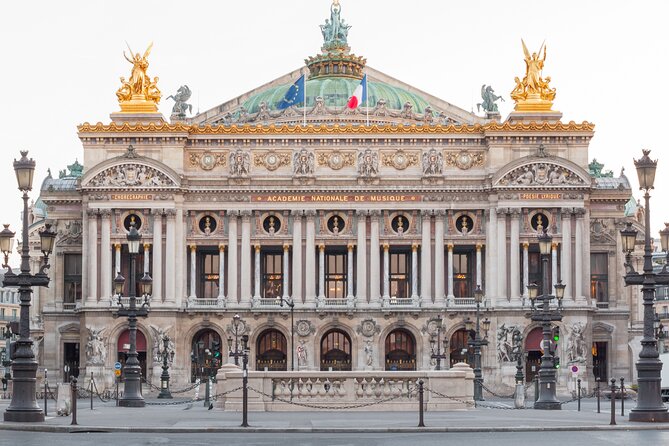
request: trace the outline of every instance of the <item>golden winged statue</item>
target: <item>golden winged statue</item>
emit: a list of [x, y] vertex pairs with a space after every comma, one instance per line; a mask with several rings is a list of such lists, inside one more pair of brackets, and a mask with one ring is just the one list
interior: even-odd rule
[[556, 94], [555, 89], [549, 87], [551, 77], [542, 78], [542, 72], [546, 58], [546, 46], [543, 42], [538, 52], [530, 54], [524, 41], [521, 38], [526, 66], [526, 76], [521, 80], [516, 76], [515, 81], [516, 85], [510, 96], [516, 101], [516, 105], [515, 109], [518, 111], [550, 111]]
[[116, 92], [121, 108], [121, 112], [142, 113], [153, 113], [157, 112], [157, 106], [161, 97], [161, 93], [157, 86], [158, 78], [154, 77], [152, 81], [147, 72], [149, 65], [148, 58], [154, 43], [150, 43], [143, 55], [139, 53], [134, 53], [126, 41], [130, 55], [129, 57], [124, 51], [124, 58], [133, 65], [130, 77], [126, 82], [125, 77], [120, 78], [122, 86]]

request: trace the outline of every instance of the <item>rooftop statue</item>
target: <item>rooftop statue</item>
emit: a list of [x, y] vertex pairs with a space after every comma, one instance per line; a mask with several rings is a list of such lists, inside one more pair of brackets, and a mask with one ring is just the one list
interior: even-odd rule
[[176, 95], [170, 95], [165, 99], [173, 99], [175, 103], [172, 110], [172, 116], [178, 119], [182, 119], [186, 117], [186, 109], [190, 113], [192, 113], [192, 105], [185, 102], [191, 98], [192, 93], [187, 85], [182, 85], [177, 91]]
[[526, 68], [526, 76], [521, 81], [517, 76], [515, 79], [516, 86], [511, 93], [511, 97], [516, 101], [516, 110], [521, 111], [550, 111], [556, 93], [555, 89], [549, 87], [551, 77], [542, 78], [542, 72], [546, 56], [546, 47], [543, 43], [538, 52], [530, 54], [523, 40], [521, 39], [525, 58]]
[[490, 113], [497, 113], [499, 112], [497, 104], [495, 104], [496, 101], [501, 99], [503, 101], [505, 100], [500, 96], [495, 95], [493, 89], [490, 85], [486, 86], [484, 83], [481, 88], [481, 96], [484, 102], [480, 103], [477, 103], [477, 111], [480, 111], [481, 105], [485, 112]]
[[320, 26], [323, 35], [324, 41], [323, 49], [330, 49], [345, 48], [347, 45], [347, 40], [348, 32], [351, 26], [346, 24], [344, 20], [340, 18], [341, 7], [338, 0], [334, 0], [331, 9], [331, 13], [330, 20], [326, 19], [325, 24]]
[[149, 66], [148, 57], [153, 46], [152, 42], [145, 51], [143, 56], [138, 53], [133, 53], [129, 45], [130, 57], [124, 52], [124, 58], [133, 65], [129, 80], [126, 81], [124, 77], [120, 78], [122, 85], [116, 92], [121, 108], [121, 112], [156, 112], [158, 103], [161, 97], [161, 93], [157, 86], [158, 78], [154, 77], [152, 81], [146, 72]]

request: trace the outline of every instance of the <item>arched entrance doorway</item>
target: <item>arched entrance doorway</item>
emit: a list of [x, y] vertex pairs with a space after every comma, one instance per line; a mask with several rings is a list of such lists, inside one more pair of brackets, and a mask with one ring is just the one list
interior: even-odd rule
[[271, 329], [263, 332], [259, 337], [257, 343], [256, 370], [262, 371], [266, 369], [269, 371], [287, 371], [287, 344], [286, 337], [278, 330]]
[[474, 339], [476, 333], [472, 330], [468, 330], [463, 328], [454, 332], [449, 342], [450, 364], [451, 368], [455, 363], [464, 362], [469, 364], [473, 364], [473, 350], [470, 346], [470, 342]]
[[543, 331], [541, 327], [536, 327], [527, 334], [525, 342], [525, 350], [527, 355], [526, 359], [525, 376], [526, 382], [532, 382], [539, 371], [541, 360], [543, 353], [542, 347]]
[[339, 329], [333, 329], [324, 334], [321, 341], [321, 347], [320, 370], [325, 371], [331, 370], [336, 371], [350, 371], [352, 366], [351, 363], [351, 341], [349, 335]]
[[209, 329], [205, 329], [198, 332], [193, 338], [191, 350], [191, 382], [195, 382], [198, 377], [202, 382], [209, 377], [215, 376], [218, 369], [222, 364], [221, 339], [219, 335], [216, 331]]
[[[146, 381], [147, 373], [146, 375], [147, 365], [147, 344], [145, 335], [138, 329], [136, 332], [136, 348], [138, 355], [138, 360], [140, 364], [142, 378]], [[130, 350], [129, 330], [127, 329], [121, 333], [118, 339], [117, 346], [117, 361], [122, 364], [122, 379], [124, 378], [123, 371], [125, 370], [125, 366], [127, 359], [127, 355]]]
[[416, 370], [415, 340], [412, 334], [406, 330], [402, 329], [396, 329], [389, 333], [385, 341], [385, 369], [393, 371], [404, 370]]

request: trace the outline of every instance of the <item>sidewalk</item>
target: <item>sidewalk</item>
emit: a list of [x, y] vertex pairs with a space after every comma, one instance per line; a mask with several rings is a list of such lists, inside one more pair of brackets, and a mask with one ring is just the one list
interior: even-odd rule
[[[296, 412], [248, 412], [249, 428], [240, 427], [242, 414], [205, 408], [202, 401], [191, 403], [184, 399], [166, 400], [147, 398], [148, 405], [144, 408], [126, 408], [116, 407], [114, 402], [102, 403], [98, 400], [94, 400], [94, 410], [90, 410], [90, 401], [82, 399], [78, 400], [77, 426], [71, 426], [71, 417], [55, 417], [55, 402], [49, 400], [48, 415], [44, 423], [13, 423], [0, 421], [0, 430], [11, 430], [53, 432], [143, 432], [148, 433], [169, 432], [173, 433], [204, 432], [344, 432], [352, 433], [407, 432], [494, 432], [612, 430], [669, 430], [669, 423], [630, 423], [626, 416], [620, 416], [619, 400], [616, 405], [616, 426], [610, 426], [610, 400], [602, 400], [601, 413], [596, 414], [596, 402], [592, 400], [582, 400], [582, 411], [578, 412], [576, 402], [565, 404], [560, 411], [522, 410], [513, 410], [511, 400], [488, 400], [482, 404], [499, 408], [478, 407], [470, 410], [443, 412], [425, 412], [425, 428], [418, 428], [418, 412], [326, 411]], [[0, 411], [4, 411], [9, 404], [9, 400], [0, 400]], [[626, 414], [635, 404], [631, 401], [626, 401]], [[168, 403], [171, 405], [152, 405]]]

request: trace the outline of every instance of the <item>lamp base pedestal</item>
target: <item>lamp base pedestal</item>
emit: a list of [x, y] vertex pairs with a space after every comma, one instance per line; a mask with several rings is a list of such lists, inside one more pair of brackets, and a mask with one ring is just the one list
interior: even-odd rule
[[536, 401], [534, 404], [533, 408], [539, 410], [561, 410], [561, 405], [559, 401]]
[[648, 411], [638, 410], [632, 409], [629, 414], [629, 421], [642, 422], [669, 422], [669, 411], [666, 410], [662, 411]]

